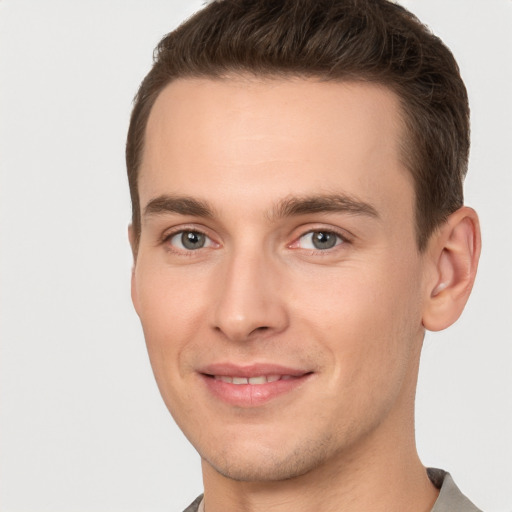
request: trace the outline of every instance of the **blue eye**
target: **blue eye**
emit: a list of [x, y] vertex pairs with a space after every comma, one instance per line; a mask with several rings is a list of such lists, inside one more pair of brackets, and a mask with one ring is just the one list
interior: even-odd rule
[[311, 231], [300, 237], [299, 242], [299, 246], [304, 249], [321, 250], [328, 250], [344, 242], [341, 236], [331, 231], [324, 231], [321, 230], [317, 231]]
[[204, 234], [200, 232], [196, 231], [180, 231], [171, 236], [169, 240], [171, 245], [179, 249], [188, 251], [192, 251], [211, 246], [212, 244], [211, 240]]

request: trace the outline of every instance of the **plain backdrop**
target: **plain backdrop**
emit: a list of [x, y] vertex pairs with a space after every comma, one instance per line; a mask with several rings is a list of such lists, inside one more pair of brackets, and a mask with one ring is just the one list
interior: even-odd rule
[[[1, 276], [0, 429], [0, 512], [90, 512], [181, 511], [202, 489], [199, 458], [172, 421], [158, 393], [147, 358], [141, 329], [128, 297], [131, 257], [126, 234], [130, 210], [124, 163], [124, 143], [133, 94], [151, 64], [152, 50], [160, 38], [202, 5], [199, 0], [0, 0], [0, 259]], [[468, 87], [472, 109], [472, 155], [466, 187], [467, 203], [480, 212], [484, 245], [479, 274], [472, 298], [459, 322], [444, 333], [427, 334], [417, 396], [417, 435], [420, 454], [425, 464], [450, 470], [462, 490], [487, 512], [512, 512], [512, 170], [510, 153], [512, 146], [512, 0], [406, 0], [402, 1], [440, 36], [454, 52]]]

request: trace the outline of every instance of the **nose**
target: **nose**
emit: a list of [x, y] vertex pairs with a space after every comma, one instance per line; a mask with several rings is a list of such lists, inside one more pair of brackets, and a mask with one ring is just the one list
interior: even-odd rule
[[217, 276], [218, 290], [218, 300], [214, 308], [213, 326], [216, 331], [222, 333], [227, 339], [238, 342], [251, 340], [261, 335], [270, 335], [281, 332], [287, 328], [289, 320], [282, 286], [283, 280], [282, 272], [279, 271], [279, 265], [270, 258], [251, 250], [244, 253], [234, 254], [228, 260], [223, 263], [223, 268]]

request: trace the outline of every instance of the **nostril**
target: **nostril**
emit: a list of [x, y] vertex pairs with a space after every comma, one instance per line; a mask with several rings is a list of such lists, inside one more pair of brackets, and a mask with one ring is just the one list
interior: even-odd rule
[[269, 329], [269, 327], [267, 326], [260, 326], [262, 327], [258, 327], [253, 330], [252, 333], [257, 332], [263, 332]]

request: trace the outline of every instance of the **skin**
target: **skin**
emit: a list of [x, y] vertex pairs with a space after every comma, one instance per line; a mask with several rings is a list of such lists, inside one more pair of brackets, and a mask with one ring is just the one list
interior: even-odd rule
[[[454, 213], [432, 238], [425, 253], [418, 252], [414, 222], [414, 195], [412, 178], [400, 159], [399, 142], [403, 136], [399, 102], [389, 89], [370, 83], [329, 83], [300, 79], [260, 79], [241, 77], [228, 80], [180, 79], [167, 86], [157, 99], [149, 119], [139, 181], [142, 227], [138, 248], [134, 246], [133, 301], [142, 323], [154, 375], [168, 410], [202, 457], [207, 511], [308, 510], [429, 511], [438, 496], [417, 456], [414, 438], [414, 396], [424, 328], [441, 329], [453, 322], [462, 311], [473, 281], [479, 250], [478, 220], [472, 210], [464, 208]], [[257, 406], [232, 405], [211, 394], [202, 372], [206, 366], [223, 363], [245, 366], [257, 363], [271, 363], [308, 372], [300, 385]], [[204, 233], [205, 246], [189, 249], [182, 244], [182, 232]], [[312, 246], [311, 233], [327, 232], [336, 245], [326, 249]], [[315, 211], [303, 205], [304, 197], [314, 198]], [[345, 200], [332, 209], [332, 197]]]

